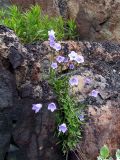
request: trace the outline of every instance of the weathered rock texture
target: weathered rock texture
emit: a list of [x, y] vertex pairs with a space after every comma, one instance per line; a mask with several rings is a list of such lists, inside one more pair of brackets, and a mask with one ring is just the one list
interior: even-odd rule
[[68, 3], [68, 7], [69, 17], [74, 18], [76, 19], [77, 25], [80, 35], [82, 39], [97, 40], [105, 40], [103, 39], [111, 40], [120, 41], [120, 31], [119, 27], [120, 25], [119, 19], [120, 21], [120, 1], [118, 0], [100, 0], [102, 1], [94, 0], [69, 0]]
[[[31, 45], [31, 51], [28, 50], [20, 44], [18, 39], [12, 31], [0, 25], [0, 160], [9, 160], [13, 159], [20, 160], [41, 160], [39, 159], [51, 160], [55, 159], [58, 160], [62, 160], [62, 153], [58, 150], [59, 146], [55, 143], [59, 141], [54, 137], [55, 123], [54, 114], [47, 111], [47, 105], [49, 101], [54, 101], [54, 98], [48, 98], [47, 94], [49, 93], [49, 89], [47, 86], [47, 82], [43, 81], [43, 83], [41, 77], [42, 75], [40, 66], [42, 58], [47, 52], [42, 44], [36, 46], [41, 48], [40, 52], [36, 51]], [[43, 103], [43, 108], [41, 112], [35, 115], [35, 114], [32, 110], [32, 103]]]
[[[58, 140], [54, 135], [54, 131], [57, 127], [55, 124], [55, 113], [52, 113], [47, 110], [47, 104], [50, 102], [56, 102], [55, 96], [47, 81], [49, 74], [50, 59], [48, 58], [55, 52], [49, 47], [48, 42], [39, 43], [26, 45], [26, 46], [21, 45], [14, 32], [3, 26], [0, 26], [0, 160], [9, 160], [13, 159], [20, 160], [61, 160], [65, 159], [61, 154], [59, 147], [56, 143]], [[120, 89], [120, 45], [108, 42], [99, 43], [95, 42], [77, 42], [69, 41], [67, 42], [62, 42], [62, 47], [61, 54], [65, 54], [73, 50], [81, 54], [85, 57], [85, 63], [69, 74], [78, 76], [79, 78], [80, 84], [78, 88], [74, 88], [74, 95], [77, 101], [86, 105], [86, 121], [83, 133], [83, 138], [77, 148], [77, 153], [80, 160], [96, 160], [100, 148], [106, 143], [110, 149], [111, 153], [114, 153], [117, 148], [120, 148], [120, 120], [119, 116], [120, 112], [120, 101], [119, 97]], [[35, 114], [31, 109], [33, 103], [42, 103], [43, 107], [39, 113]], [[90, 85], [85, 86], [82, 84], [85, 77], [89, 77], [93, 80]], [[100, 95], [96, 98], [90, 96], [89, 94], [93, 89], [97, 89]], [[75, 154], [73, 158], [75, 160]]]
[[56, 0], [44, 0], [46, 1], [40, 0], [25, 0], [27, 1], [21, 0], [11, 0], [12, 3], [18, 5], [23, 8], [25, 9], [26, 8], [30, 7], [32, 5], [39, 4], [41, 7], [43, 11], [43, 13], [46, 13], [50, 16], [59, 16], [60, 14], [58, 6], [58, 1]]
[[10, 1], [8, 0], [0, 0], [0, 8], [3, 7], [5, 8], [9, 6], [10, 5]]

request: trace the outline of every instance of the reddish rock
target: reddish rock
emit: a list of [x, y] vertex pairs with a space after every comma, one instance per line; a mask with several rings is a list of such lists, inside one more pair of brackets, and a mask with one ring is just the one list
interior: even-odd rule
[[99, 154], [100, 148], [104, 145], [106, 144], [109, 147], [111, 156], [112, 155], [115, 155], [116, 150], [120, 147], [119, 141], [120, 137], [120, 115], [119, 117], [120, 110], [119, 105], [119, 101], [108, 101], [107, 103], [99, 108], [98, 108], [95, 106], [89, 106], [88, 110], [89, 122], [86, 123], [84, 134], [84, 137], [82, 141], [78, 146], [77, 150], [80, 158], [81, 160], [81, 156], [84, 160], [88, 159], [91, 160], [96, 160], [96, 158]]

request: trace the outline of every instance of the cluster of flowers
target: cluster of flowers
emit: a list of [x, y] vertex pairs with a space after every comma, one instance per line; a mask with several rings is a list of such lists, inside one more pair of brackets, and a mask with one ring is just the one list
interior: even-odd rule
[[[74, 69], [75, 65], [74, 67], [74, 62], [78, 63], [79, 64], [84, 62], [84, 57], [80, 55], [79, 55], [74, 51], [70, 51], [72, 52], [68, 54], [68, 58], [60, 55], [56, 57], [56, 62], [52, 62], [51, 66], [53, 69], [57, 69], [58, 68], [58, 64], [67, 63], [69, 62], [69, 67], [70, 69]], [[51, 47], [57, 51], [60, 51], [61, 49], [61, 44], [57, 43], [56, 44], [55, 37], [55, 33], [52, 29], [51, 31], [48, 31], [49, 39], [50, 47]]]
[[[41, 110], [42, 106], [42, 104], [33, 104], [32, 106], [32, 110], [36, 111], [34, 112], [37, 113]], [[52, 102], [53, 103], [49, 103], [48, 106], [48, 111], [49, 109], [52, 113], [53, 112], [57, 109], [56, 104]], [[59, 132], [61, 132], [65, 133], [67, 131], [67, 127], [65, 123], [64, 123], [60, 125], [59, 126]]]
[[[69, 67], [70, 69], [74, 69], [75, 65], [74, 67], [74, 62], [79, 64], [84, 62], [84, 57], [82, 55], [78, 55], [75, 51], [71, 51], [68, 55], [68, 58], [65, 57], [60, 55], [56, 57], [56, 62], [52, 62], [51, 64], [51, 68], [53, 69], [57, 69], [58, 68], [58, 64], [65, 63], [66, 63], [70, 62]], [[49, 40], [50, 46], [51, 47], [57, 51], [57, 52], [61, 50], [61, 45], [55, 41], [55, 33], [52, 29], [51, 31], [48, 31]], [[79, 82], [78, 78], [75, 76], [74, 76], [70, 78], [69, 81], [70, 86], [77, 86]], [[66, 124], [65, 123], [61, 123], [63, 124], [59, 125], [59, 129], [58, 127], [59, 132], [65, 133], [68, 129]], [[33, 104], [32, 109], [33, 111], [34, 109], [35, 113], [38, 113], [42, 107], [42, 104]], [[48, 104], [48, 110], [51, 110], [49, 111], [53, 112], [57, 109], [56, 104], [52, 102], [53, 103]], [[90, 95], [94, 97], [97, 97], [99, 92], [95, 90], [92, 90], [92, 91]], [[85, 80], [85, 84], [89, 84], [91, 83], [91, 79], [90, 78], [86, 78]], [[84, 116], [82, 113], [79, 117], [80, 120], [83, 121], [84, 121]]]
[[[79, 64], [84, 62], [84, 57], [82, 55], [78, 55], [75, 51], [71, 51], [68, 55], [68, 58], [60, 55], [56, 57], [56, 62], [52, 62], [51, 67], [52, 69], [56, 69], [58, 68], [58, 64], [69, 62], [70, 62], [69, 68], [72, 69], [74, 69], [75, 65], [74, 67], [74, 62], [77, 62]], [[57, 51], [60, 51], [62, 47], [61, 48], [61, 44], [55, 42], [55, 33], [52, 29], [51, 31], [48, 31], [49, 40], [50, 46], [51, 47]], [[71, 78], [70, 77], [69, 84], [72, 86], [77, 86], [79, 82], [77, 77], [75, 76]], [[92, 90], [91, 94], [90, 95], [94, 97], [98, 97], [97, 96], [99, 92], [95, 90]], [[85, 80], [85, 84], [89, 84], [91, 83], [91, 79], [90, 78], [86, 78]]]

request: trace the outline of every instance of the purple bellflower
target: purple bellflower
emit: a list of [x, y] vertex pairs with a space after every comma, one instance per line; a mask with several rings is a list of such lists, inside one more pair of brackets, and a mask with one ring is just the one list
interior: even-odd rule
[[77, 86], [79, 82], [77, 77], [73, 76], [75, 77], [71, 77], [69, 81], [69, 84], [72, 86]]
[[53, 112], [57, 109], [55, 103], [50, 103], [48, 106], [48, 110], [51, 110], [49, 111]]
[[42, 107], [42, 104], [33, 104], [32, 106], [32, 110], [36, 111], [34, 112], [37, 113], [38, 113]]
[[67, 131], [67, 127], [65, 123], [62, 123], [64, 124], [59, 125], [59, 132], [65, 133]]
[[79, 116], [79, 120], [82, 121], [84, 121], [84, 114], [80, 114]]
[[78, 55], [75, 51], [71, 51], [70, 55], [69, 53], [68, 55], [71, 61], [73, 60], [77, 60], [76, 59]]
[[51, 37], [55, 38], [55, 34], [54, 30], [50, 30], [49, 32], [48, 30], [48, 34], [49, 38], [53, 38]]
[[62, 50], [61, 49], [61, 45], [59, 43], [55, 43], [53, 47], [56, 51]]
[[52, 62], [51, 67], [53, 69], [57, 69], [58, 66], [56, 62]]
[[78, 63], [83, 63], [84, 61], [84, 57], [79, 55], [75, 57], [77, 58], [74, 60]]
[[64, 62], [65, 57], [61, 56], [57, 56], [56, 60], [59, 64], [60, 63]]
[[90, 95], [96, 98], [97, 97], [99, 92], [95, 90], [92, 90], [91, 94]]
[[70, 64], [69, 67], [69, 69], [72, 69], [70, 70], [74, 69], [74, 64]]

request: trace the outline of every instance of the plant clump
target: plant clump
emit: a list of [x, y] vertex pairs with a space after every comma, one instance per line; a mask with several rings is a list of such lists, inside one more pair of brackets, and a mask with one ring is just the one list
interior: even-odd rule
[[24, 43], [29, 43], [38, 41], [42, 40], [47, 40], [48, 38], [48, 30], [54, 29], [54, 30], [57, 34], [56, 38], [58, 39], [56, 40], [69, 39], [75, 39], [77, 35], [76, 30], [76, 25], [74, 21], [75, 20], [69, 20], [65, 22], [62, 17], [50, 17], [47, 15], [43, 15], [41, 9], [39, 5], [32, 6], [31, 8], [26, 11], [22, 12], [17, 6], [13, 5], [7, 9], [1, 9], [0, 12], [0, 24], [3, 25], [4, 25], [12, 29], [21, 40]]
[[[70, 89], [73, 89], [74, 86], [78, 86], [79, 82], [79, 78], [75, 75], [71, 76], [66, 75], [62, 75], [60, 74], [66, 65], [66, 69], [74, 69], [85, 61], [83, 56], [81, 55], [77, 55], [79, 54], [74, 51], [69, 51], [71, 52], [67, 54], [69, 55], [64, 56], [60, 51], [62, 48], [61, 44], [57, 41], [57, 39], [55, 35], [56, 34], [54, 30], [53, 30], [48, 31], [49, 46], [55, 50], [55, 55], [51, 54], [51, 59], [50, 72], [49, 83], [53, 90], [56, 95], [57, 105], [53, 102], [49, 103], [48, 106], [48, 110], [52, 112], [55, 112], [56, 118], [56, 129], [57, 129], [56, 133], [59, 138], [59, 143], [61, 144], [61, 148], [63, 152], [66, 156], [66, 160], [69, 152], [70, 151], [75, 151], [81, 137], [82, 137], [81, 132], [81, 127], [84, 123], [85, 119], [82, 105], [78, 105], [73, 96], [70, 95]], [[98, 95], [100, 93], [96, 90], [93, 90], [90, 92], [90, 96], [95, 97], [95, 99]], [[85, 79], [84, 85], [85, 84], [89, 85], [91, 83], [91, 79], [87, 76]], [[37, 104], [35, 105], [39, 107], [32, 108], [34, 109], [36, 114], [41, 108], [38, 106], [42, 106]]]

